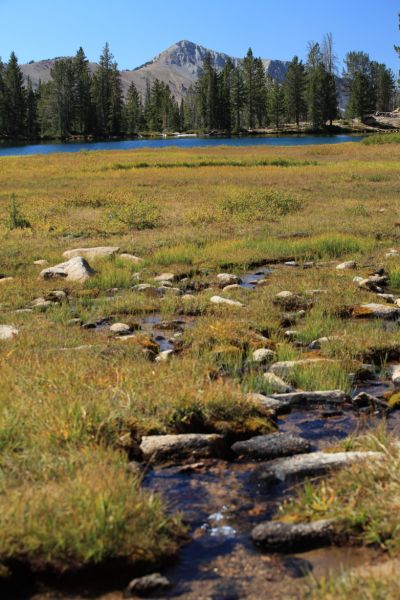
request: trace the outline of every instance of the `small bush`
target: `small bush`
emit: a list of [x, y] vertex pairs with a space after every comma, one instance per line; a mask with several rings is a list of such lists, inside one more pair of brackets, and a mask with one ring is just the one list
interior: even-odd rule
[[377, 134], [369, 136], [362, 140], [362, 143], [366, 145], [372, 145], [392, 143], [400, 143], [400, 133], [392, 133], [388, 134]]
[[10, 230], [21, 228], [27, 228], [31, 227], [29, 221], [22, 216], [17, 205], [16, 198], [14, 194], [11, 196], [11, 200], [9, 213], [8, 226]]
[[300, 199], [290, 194], [270, 189], [258, 190], [224, 199], [221, 207], [223, 216], [245, 221], [252, 220], [257, 220], [270, 217], [283, 216], [300, 210], [302, 203]]
[[161, 218], [161, 214], [159, 208], [154, 204], [143, 199], [139, 199], [130, 204], [124, 205], [118, 212], [116, 215], [116, 219], [125, 225], [130, 229], [142, 230], [155, 228], [160, 224]]

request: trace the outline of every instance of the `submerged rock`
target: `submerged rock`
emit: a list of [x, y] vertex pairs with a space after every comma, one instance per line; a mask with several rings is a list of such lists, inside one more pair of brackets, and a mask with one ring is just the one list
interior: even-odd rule
[[238, 455], [243, 455], [247, 458], [270, 460], [284, 456], [289, 456], [307, 452], [311, 449], [308, 441], [300, 437], [285, 433], [274, 433], [266, 435], [256, 436], [248, 440], [237, 442], [231, 447], [232, 451]]
[[283, 481], [290, 477], [300, 477], [321, 475], [332, 469], [339, 469], [364, 460], [378, 460], [382, 458], [382, 454], [378, 452], [364, 451], [342, 452], [330, 453], [319, 451], [311, 454], [303, 455], [298, 455], [287, 458], [279, 458], [267, 463], [263, 464], [255, 469], [254, 476], [259, 482], [266, 483], [271, 483]]
[[294, 552], [314, 548], [323, 545], [329, 544], [334, 532], [334, 520], [325, 519], [308, 523], [294, 524], [276, 521], [271, 521], [260, 524], [253, 528], [251, 535], [251, 539], [256, 546], [265, 550], [281, 552]]
[[352, 406], [357, 409], [370, 409], [374, 410], [385, 411], [390, 410], [390, 408], [386, 402], [375, 397], [365, 392], [361, 392], [353, 398], [351, 400]]
[[146, 597], [160, 591], [166, 590], [171, 587], [171, 582], [159, 573], [155, 573], [141, 577], [133, 579], [128, 585], [125, 591], [125, 597], [133, 596]]
[[154, 462], [177, 461], [184, 459], [194, 459], [214, 457], [226, 458], [229, 454], [229, 450], [223, 437], [218, 434], [174, 434], [169, 435], [165, 435], [143, 436], [140, 448], [143, 453], [144, 460]]
[[112, 256], [119, 252], [120, 248], [119, 247], [105, 246], [103, 247], [79, 248], [66, 251], [63, 253], [63, 257], [69, 259], [76, 257], [83, 257], [90, 260]]
[[76, 257], [72, 258], [66, 262], [48, 268], [41, 271], [40, 276], [44, 279], [61, 278], [70, 281], [84, 282], [94, 274], [93, 270], [85, 259], [77, 255]]

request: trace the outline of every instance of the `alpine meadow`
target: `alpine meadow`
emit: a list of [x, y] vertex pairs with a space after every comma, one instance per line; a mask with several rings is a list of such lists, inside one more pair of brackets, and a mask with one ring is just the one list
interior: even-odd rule
[[[120, 69], [107, 42], [97, 63], [89, 60], [81, 46], [73, 56], [19, 63], [14, 51], [0, 69], [0, 596], [6, 600], [164, 598], [195, 600], [395, 600], [399, 599], [400, 533], [398, 513], [400, 498], [400, 95], [397, 77], [364, 32], [366, 50], [343, 51], [342, 27], [306, 44], [289, 60], [259, 58], [250, 49], [241, 57], [211, 50], [183, 39], [135, 69]], [[397, 19], [385, 6], [380, 30], [395, 57], [400, 51], [383, 18]], [[147, 10], [116, 0], [138, 24]], [[106, 36], [104, 21], [94, 15], [94, 32]], [[169, 26], [154, 14], [154, 35]], [[234, 29], [246, 47], [252, 30]], [[60, 48], [66, 40], [60, 7]], [[15, 34], [15, 50], [22, 45], [22, 32]], [[286, 18], [301, 19], [299, 7]]]

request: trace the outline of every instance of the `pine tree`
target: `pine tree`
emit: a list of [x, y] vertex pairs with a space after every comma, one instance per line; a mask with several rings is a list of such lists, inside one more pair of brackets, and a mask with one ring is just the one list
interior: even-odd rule
[[90, 129], [91, 101], [91, 76], [89, 70], [88, 61], [82, 47], [80, 47], [77, 52], [74, 59], [74, 77], [75, 77], [73, 94], [74, 96], [74, 130], [81, 135], [89, 133]]
[[317, 129], [324, 125], [324, 113], [323, 90], [325, 76], [325, 70], [322, 61], [322, 56], [319, 43], [310, 43], [307, 60], [306, 71], [307, 84], [306, 89], [306, 96], [308, 119], [312, 125], [313, 129]]
[[4, 104], [5, 126], [6, 134], [10, 137], [16, 137], [24, 135], [25, 129], [26, 96], [22, 72], [18, 64], [17, 56], [12, 51], [4, 73]]
[[277, 129], [281, 128], [283, 118], [285, 111], [285, 107], [284, 98], [285, 100], [283, 85], [276, 80], [271, 83], [268, 93], [268, 111], [270, 119]]
[[92, 98], [95, 110], [95, 127], [98, 134], [103, 135], [117, 134], [120, 133], [122, 122], [122, 95], [119, 71], [110, 51], [108, 43], [106, 43], [99, 61], [99, 66], [92, 79]]
[[238, 65], [234, 70], [232, 74], [230, 93], [231, 117], [232, 127], [233, 131], [239, 132], [242, 127], [242, 117], [246, 99], [245, 92], [242, 69]]
[[0, 56], [0, 136], [5, 135], [6, 125], [6, 120], [5, 101], [5, 97], [4, 74], [4, 69], [2, 61]]
[[255, 127], [256, 116], [255, 97], [255, 60], [251, 49], [250, 47], [243, 61], [243, 76], [245, 95], [245, 122], [247, 127], [251, 129]]
[[218, 80], [217, 73], [213, 65], [211, 54], [208, 53], [205, 58], [203, 64], [202, 72], [196, 84], [196, 94], [199, 111], [200, 122], [203, 129], [210, 130], [216, 128], [218, 119]]
[[264, 65], [261, 58], [256, 58], [254, 63], [255, 67], [254, 70], [254, 108], [256, 123], [257, 127], [262, 127], [265, 125], [266, 117], [266, 104], [267, 100], [266, 91], [266, 75]]
[[285, 104], [287, 116], [289, 122], [295, 122], [298, 128], [301, 118], [306, 114], [305, 92], [306, 80], [305, 71], [303, 63], [295, 56], [289, 64], [288, 67], [284, 83], [284, 88]]
[[56, 60], [51, 70], [50, 95], [49, 99], [52, 128], [53, 134], [65, 138], [73, 132], [74, 110], [74, 89], [75, 79], [74, 64], [72, 59], [68, 58], [66, 59], [60, 59]]
[[336, 85], [336, 80], [334, 74], [329, 72], [323, 66], [324, 70], [322, 76], [323, 82], [322, 86], [323, 100], [323, 122], [325, 125], [328, 120], [331, 127], [333, 123], [333, 120], [337, 118], [339, 114], [338, 101], [338, 97]]
[[38, 98], [32, 87], [32, 83], [29, 77], [27, 81], [26, 104], [26, 136], [30, 139], [37, 139], [39, 131], [38, 115], [37, 106]]
[[132, 81], [128, 90], [125, 105], [125, 130], [128, 135], [135, 135], [138, 133], [140, 125], [141, 110], [140, 97], [136, 87]]

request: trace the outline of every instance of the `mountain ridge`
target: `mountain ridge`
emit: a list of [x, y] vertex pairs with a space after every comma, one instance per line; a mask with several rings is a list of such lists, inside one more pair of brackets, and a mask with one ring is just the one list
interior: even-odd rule
[[[200, 75], [205, 56], [210, 53], [214, 61], [215, 67], [220, 71], [229, 58], [237, 65], [242, 59], [231, 56], [223, 52], [212, 50], [188, 40], [180, 40], [155, 56], [149, 61], [135, 68], [120, 71], [122, 87], [124, 95], [133, 81], [144, 99], [148, 80], [150, 85], [155, 79], [159, 79], [170, 86], [172, 93], [179, 102], [183, 98], [190, 86], [194, 84]], [[39, 82], [48, 82], [51, 78], [50, 72], [56, 58], [29, 62], [20, 66], [25, 78], [30, 78], [34, 88], [38, 88]], [[266, 72], [274, 78], [283, 79], [287, 69], [288, 62], [266, 58], [262, 59]], [[92, 73], [98, 68], [97, 63], [89, 62], [89, 68]]]

